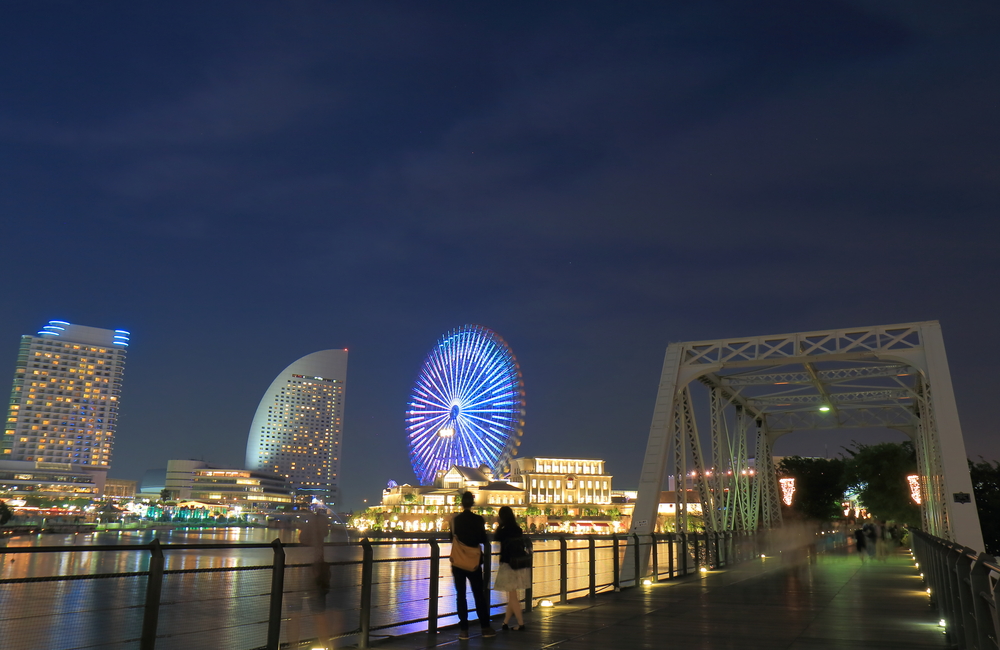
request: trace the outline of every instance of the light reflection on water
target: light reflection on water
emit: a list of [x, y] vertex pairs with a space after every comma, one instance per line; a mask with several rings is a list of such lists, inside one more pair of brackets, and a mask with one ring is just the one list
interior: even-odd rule
[[[158, 650], [205, 648], [244, 650], [265, 645], [273, 549], [231, 549], [165, 550], [166, 570], [249, 568], [238, 571], [229, 570], [165, 575], [160, 616]], [[137, 577], [0, 584], [0, 636], [5, 650], [61, 649], [93, 645], [98, 648], [136, 648], [141, 624], [146, 577]], [[149, 559], [148, 549], [90, 552], [70, 549], [90, 545], [140, 546], [157, 538], [164, 544], [225, 543], [270, 543], [275, 537], [287, 543], [296, 541], [296, 531], [286, 529], [208, 529], [104, 532], [91, 535], [44, 535], [13, 539], [8, 546], [66, 546], [65, 552], [0, 555], [3, 565], [0, 579], [107, 574], [146, 571]], [[374, 549], [372, 626], [390, 625], [427, 616], [430, 567], [428, 543], [375, 544]], [[361, 565], [350, 564], [332, 567], [332, 589], [326, 600], [326, 615], [335, 634], [359, 628]], [[301, 622], [300, 638], [316, 636], [310, 606], [312, 576], [308, 567], [288, 567], [285, 572], [283, 640], [292, 618]], [[555, 540], [535, 544], [534, 599], [559, 593], [560, 563]], [[455, 593], [447, 556], [449, 544], [440, 543], [441, 557], [438, 574], [440, 626], [455, 623]], [[569, 591], [585, 591], [590, 583], [586, 540], [568, 540], [567, 569]], [[612, 580], [612, 551], [608, 539], [597, 542], [596, 583], [607, 586]], [[356, 562], [362, 560], [362, 549], [357, 545], [327, 547], [326, 557], [329, 562]], [[310, 549], [286, 548], [286, 564], [307, 564]], [[425, 621], [386, 631], [395, 634], [426, 629]], [[490, 592], [495, 613], [502, 610], [505, 594]], [[377, 562], [407, 558], [406, 562]], [[344, 643], [357, 643], [355, 636]]]

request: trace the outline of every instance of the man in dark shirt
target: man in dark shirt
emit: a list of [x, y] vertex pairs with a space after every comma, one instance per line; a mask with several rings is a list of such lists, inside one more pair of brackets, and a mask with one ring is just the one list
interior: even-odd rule
[[[470, 572], [452, 565], [452, 571], [456, 593], [458, 614], [460, 622], [459, 639], [469, 639], [468, 608], [466, 589], [466, 579], [472, 589], [478, 618], [484, 637], [492, 637], [496, 634], [490, 624], [489, 605], [484, 587], [484, 578], [480, 554], [480, 565]], [[463, 512], [454, 517], [451, 524], [452, 532], [462, 544], [472, 547], [483, 545], [489, 550], [489, 543], [485, 530], [485, 519], [471, 511], [474, 501], [474, 495], [470, 492], [464, 492], [462, 498]]]

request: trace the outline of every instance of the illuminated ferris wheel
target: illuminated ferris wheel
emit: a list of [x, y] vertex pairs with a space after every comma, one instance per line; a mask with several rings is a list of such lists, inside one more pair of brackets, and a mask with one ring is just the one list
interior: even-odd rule
[[470, 467], [488, 466], [496, 473], [505, 472], [519, 442], [518, 438], [522, 433], [524, 410], [524, 394], [521, 374], [514, 354], [504, 340], [490, 329], [476, 325], [466, 325], [444, 335], [428, 354], [413, 388], [406, 415], [406, 427], [412, 467], [422, 485], [433, 483], [437, 472], [456, 465]]

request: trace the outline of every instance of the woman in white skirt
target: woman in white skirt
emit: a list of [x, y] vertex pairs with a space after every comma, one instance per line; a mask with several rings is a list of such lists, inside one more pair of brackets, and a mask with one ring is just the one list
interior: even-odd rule
[[[523, 532], [518, 524], [511, 508], [503, 505], [499, 511], [499, 525], [493, 538], [500, 544], [500, 563], [492, 590], [506, 593], [507, 601], [502, 629], [506, 630], [510, 629], [523, 631], [525, 627], [518, 590], [531, 588], [531, 567], [515, 569], [511, 566], [512, 556], [519, 556], [524, 553]], [[513, 615], [518, 623], [512, 627], [508, 625]]]

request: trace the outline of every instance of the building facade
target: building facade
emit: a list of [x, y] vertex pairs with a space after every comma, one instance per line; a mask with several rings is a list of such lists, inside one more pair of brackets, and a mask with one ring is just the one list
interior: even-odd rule
[[287, 487], [284, 479], [272, 472], [263, 472], [215, 466], [202, 461], [190, 460], [169, 460], [166, 472], [165, 488], [170, 494], [171, 499], [194, 500], [217, 505], [238, 505], [245, 508], [266, 510], [280, 505], [293, 503], [293, 491]]
[[105, 470], [86, 468], [78, 464], [35, 461], [0, 461], [0, 494], [5, 498], [20, 499], [31, 496], [54, 499], [95, 498], [100, 497], [105, 488], [106, 474]]
[[486, 465], [476, 468], [457, 466], [438, 472], [433, 486], [392, 485], [384, 490], [381, 505], [355, 518], [360, 527], [377, 527], [410, 531], [445, 530], [452, 515], [461, 511], [459, 500], [461, 493], [469, 491], [476, 495], [476, 507], [491, 521], [500, 507], [509, 506], [532, 530], [580, 533], [611, 533], [626, 529], [632, 506], [626, 499], [612, 499], [612, 476], [605, 471], [605, 460], [538, 457], [512, 460], [510, 474], [506, 480], [495, 476]]
[[35, 336], [23, 335], [18, 355], [8, 413], [0, 449], [2, 460], [55, 463], [106, 470], [111, 466], [120, 401], [120, 392], [129, 338], [128, 331], [103, 329], [71, 324], [64, 321], [50, 321]]
[[137, 486], [137, 482], [133, 480], [107, 478], [105, 482], [103, 494], [105, 497], [124, 498], [130, 499], [136, 497]]
[[510, 482], [522, 484], [530, 504], [544, 505], [557, 504], [561, 506], [575, 508], [579, 506], [608, 506], [612, 505], [611, 490], [612, 476], [605, 473], [605, 461], [593, 459], [549, 458], [537, 457], [512, 460]]
[[331, 506], [339, 500], [339, 483], [348, 351], [344, 349], [315, 352], [294, 362], [275, 378], [259, 404], [250, 429], [246, 454], [246, 467], [254, 471], [275, 473], [283, 477], [298, 496], [315, 496]]

